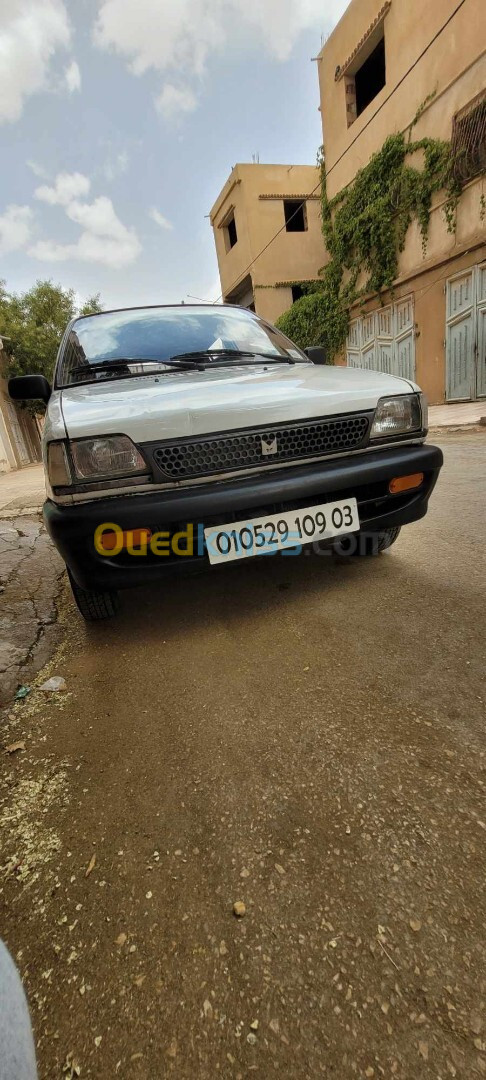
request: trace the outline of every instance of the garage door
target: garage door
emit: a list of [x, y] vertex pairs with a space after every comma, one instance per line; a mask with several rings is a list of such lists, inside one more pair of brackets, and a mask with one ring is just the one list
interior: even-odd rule
[[458, 400], [469, 400], [486, 396], [486, 263], [471, 268], [448, 280], [446, 286], [446, 399], [451, 401]]
[[377, 370], [415, 381], [415, 345], [413, 297], [409, 296], [392, 305], [388, 305], [352, 321], [350, 327], [347, 342], [347, 360], [348, 366]]

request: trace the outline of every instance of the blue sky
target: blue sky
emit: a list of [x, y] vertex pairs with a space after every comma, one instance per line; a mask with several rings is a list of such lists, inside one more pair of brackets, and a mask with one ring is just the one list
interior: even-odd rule
[[347, 5], [345, 0], [78, 0], [11, 0], [0, 5], [0, 131], [3, 151], [0, 179], [0, 274], [12, 292], [28, 288], [38, 277], [49, 277], [83, 296], [100, 291], [105, 306], [180, 301], [189, 294], [214, 299], [220, 291], [211, 229], [206, 216], [233, 165], [259, 152], [261, 162], [314, 163], [321, 135], [316, 65], [311, 60]]

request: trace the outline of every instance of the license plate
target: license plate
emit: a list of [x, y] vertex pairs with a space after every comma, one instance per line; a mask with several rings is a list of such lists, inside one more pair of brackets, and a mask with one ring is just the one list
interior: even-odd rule
[[339, 501], [252, 519], [206, 528], [204, 534], [209, 560], [213, 564], [259, 555], [274, 553], [279, 550], [299, 547], [306, 544], [360, 530], [356, 498]]

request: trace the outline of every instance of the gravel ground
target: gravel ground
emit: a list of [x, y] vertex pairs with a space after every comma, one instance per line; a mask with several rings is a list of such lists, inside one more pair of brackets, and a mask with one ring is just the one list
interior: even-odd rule
[[[3, 742], [25, 741], [25, 748], [3, 756], [5, 798], [0, 809], [2, 932], [24, 976], [37, 1038], [40, 1078], [68, 1076], [154, 1080], [166, 1078], [322, 1077], [470, 1078], [486, 1074], [484, 926], [484, 567], [486, 440], [479, 432], [442, 438], [446, 461], [427, 519], [405, 529], [392, 551], [373, 560], [340, 561], [314, 557], [257, 560], [126, 595], [118, 621], [87, 628], [65, 596], [60, 610], [63, 645], [42, 675], [63, 675], [68, 690], [51, 696], [37, 689], [9, 712]], [[246, 905], [242, 919], [232, 913], [236, 900]]]

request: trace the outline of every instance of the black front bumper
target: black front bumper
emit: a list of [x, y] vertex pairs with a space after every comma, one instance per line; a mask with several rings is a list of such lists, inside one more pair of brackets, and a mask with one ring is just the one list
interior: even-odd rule
[[[61, 506], [49, 500], [44, 505], [44, 519], [50, 535], [77, 582], [81, 587], [101, 590], [122, 588], [149, 582], [167, 570], [183, 569], [208, 560], [204, 553], [189, 556], [164, 558], [159, 555], [131, 556], [124, 552], [115, 557], [97, 553], [94, 544], [94, 530], [102, 523], [113, 522], [125, 530], [144, 528], [175, 532], [194, 522], [196, 535], [203, 526], [227, 523], [257, 516], [264, 511], [272, 513], [354, 496], [357, 500], [362, 530], [371, 532], [416, 521], [424, 516], [443, 461], [442, 451], [433, 445], [402, 445], [396, 447], [285, 469], [268, 471], [255, 476], [133, 496], [115, 496], [69, 506]], [[420, 488], [392, 496], [388, 490], [389, 479], [419, 472], [425, 475]]]

